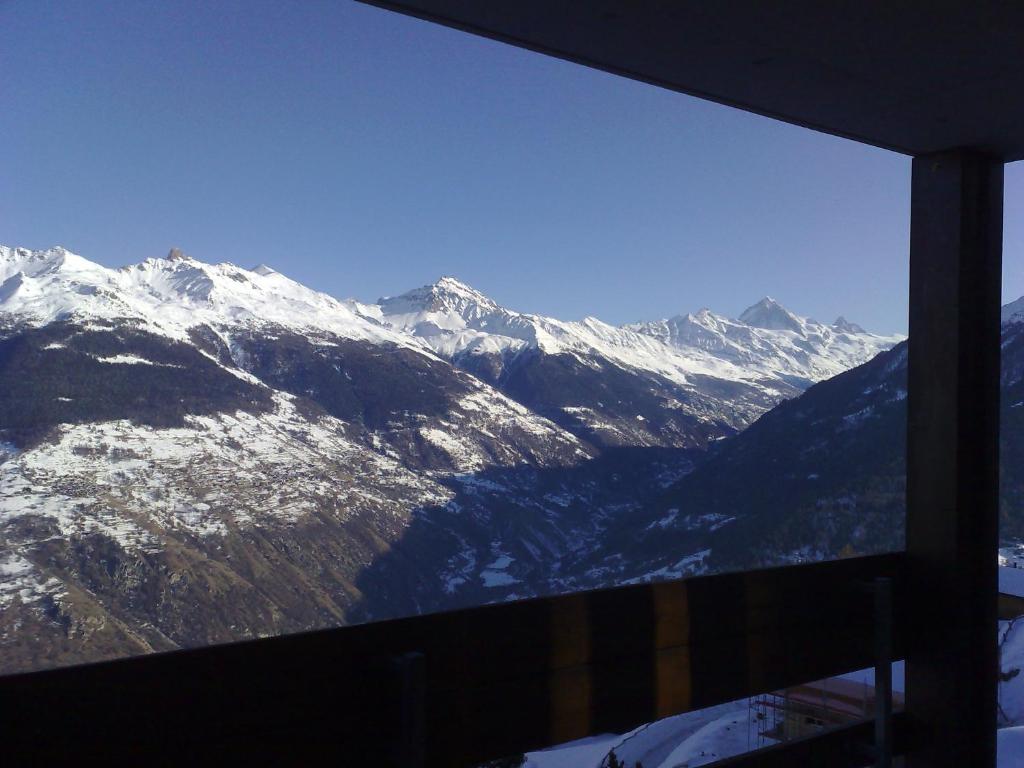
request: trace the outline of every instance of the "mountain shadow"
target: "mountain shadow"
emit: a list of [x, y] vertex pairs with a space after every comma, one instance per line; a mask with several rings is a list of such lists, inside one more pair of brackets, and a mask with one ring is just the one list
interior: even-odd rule
[[626, 563], [594, 568], [589, 557], [611, 529], [629, 530], [631, 520], [691, 468], [701, 453], [683, 448], [609, 448], [600, 456], [576, 466], [538, 469], [533, 467], [490, 468], [470, 475], [455, 476], [443, 481], [454, 495], [448, 503], [417, 509], [404, 533], [354, 579], [361, 597], [347, 612], [351, 622], [363, 622], [543, 595], [563, 593], [614, 582], [619, 576], [612, 569], [631, 574]]

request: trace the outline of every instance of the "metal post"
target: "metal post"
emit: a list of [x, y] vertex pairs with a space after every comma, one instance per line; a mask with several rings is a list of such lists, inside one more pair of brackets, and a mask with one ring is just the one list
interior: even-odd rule
[[907, 768], [994, 767], [996, 758], [997, 638], [998, 455], [1003, 164], [998, 159], [974, 151], [958, 150], [913, 158], [912, 167], [908, 392], [906, 561], [907, 565], [906, 712], [910, 733]]
[[892, 607], [892, 586], [890, 578], [880, 577], [874, 581], [875, 626], [875, 745], [876, 765], [880, 768], [891, 768], [892, 762]]

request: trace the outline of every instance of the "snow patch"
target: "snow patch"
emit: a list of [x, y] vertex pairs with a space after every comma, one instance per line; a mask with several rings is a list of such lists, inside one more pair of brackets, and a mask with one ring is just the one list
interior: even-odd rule
[[37, 602], [48, 596], [54, 596], [64, 593], [58, 579], [45, 577], [34, 564], [15, 552], [10, 551], [0, 553], [0, 609], [7, 608], [18, 599], [23, 605]]
[[127, 354], [117, 354], [119, 355], [104, 357], [94, 357], [97, 361], [110, 364], [143, 365], [174, 368], [182, 368], [183, 366], [175, 364], [155, 362], [135, 355]]

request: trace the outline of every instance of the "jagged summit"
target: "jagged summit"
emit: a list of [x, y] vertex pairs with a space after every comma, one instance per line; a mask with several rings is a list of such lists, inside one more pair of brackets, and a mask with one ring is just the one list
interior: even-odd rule
[[798, 317], [772, 298], [767, 296], [745, 310], [740, 316], [738, 320], [749, 326], [771, 330], [786, 330], [798, 332], [802, 331], [803, 325]]
[[69, 256], [75, 256], [70, 251], [60, 245], [46, 249], [34, 250], [21, 247], [15, 247], [0, 245], [0, 263], [8, 270], [14, 266], [47, 263], [61, 263]]
[[866, 333], [865, 329], [857, 324], [848, 321], [844, 316], [840, 315], [832, 324], [832, 328], [840, 332], [847, 333]]
[[[63, 247], [58, 246], [42, 250], [33, 250], [0, 245], [0, 284], [16, 276], [22, 284], [28, 286], [25, 290], [31, 291], [37, 280], [49, 275], [55, 280], [58, 276], [67, 276], [79, 273], [88, 273], [103, 269], [102, 267], [75, 254]], [[0, 304], [0, 311], [5, 311], [4, 307]], [[9, 293], [8, 298], [16, 294]]]
[[452, 276], [443, 276], [435, 282], [393, 297], [382, 297], [377, 303], [387, 315], [403, 315], [428, 312], [452, 312], [460, 314], [472, 309], [491, 311], [498, 309], [498, 305], [486, 295]]
[[6, 261], [29, 260], [27, 259], [39, 260], [51, 257], [59, 257], [71, 252], [63, 246], [55, 246], [45, 249], [36, 250], [20, 247], [0, 245], [0, 260]]
[[631, 325], [626, 328], [655, 338], [670, 346], [685, 349], [701, 349], [719, 359], [736, 364], [746, 370], [757, 370], [769, 375], [781, 375], [787, 380], [808, 383], [828, 378], [865, 361], [900, 341], [902, 337], [871, 334], [850, 323], [845, 331], [795, 315], [772, 298], [766, 297], [742, 313], [737, 320], [703, 309], [697, 312], [652, 322]]
[[173, 247], [166, 258], [153, 258], [118, 269], [109, 269], [59, 247], [40, 251], [0, 246], [0, 314], [8, 314], [36, 326], [67, 318], [126, 320], [159, 334], [185, 340], [194, 326], [276, 325], [289, 328], [331, 333], [347, 338], [392, 343], [422, 350], [422, 345], [401, 334], [392, 332], [360, 315], [343, 302], [279, 275], [272, 280], [263, 279], [273, 270], [250, 271], [229, 263], [207, 264], [186, 255], [179, 249]]
[[442, 275], [432, 286], [439, 290], [445, 290], [449, 291], [470, 293], [478, 295], [483, 295], [464, 282], [453, 276], [447, 275]]
[[482, 306], [495, 307], [499, 306], [490, 297], [456, 278], [451, 276], [443, 276], [430, 287], [433, 295], [437, 297], [446, 299], [450, 302], [477, 304]]

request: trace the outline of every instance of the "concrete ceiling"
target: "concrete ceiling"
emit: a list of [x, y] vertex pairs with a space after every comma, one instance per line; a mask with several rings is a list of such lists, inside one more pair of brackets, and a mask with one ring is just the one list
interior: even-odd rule
[[1024, 2], [947, 2], [936, 0], [612, 0], [368, 0], [372, 4], [682, 92], [840, 136], [913, 155], [963, 147], [989, 152], [1009, 162], [1024, 158]]

